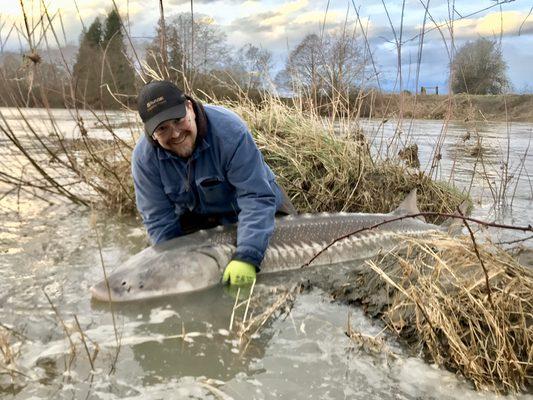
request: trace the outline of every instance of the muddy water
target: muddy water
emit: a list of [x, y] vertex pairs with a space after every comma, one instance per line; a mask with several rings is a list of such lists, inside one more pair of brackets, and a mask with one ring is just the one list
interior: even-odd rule
[[[146, 246], [146, 238], [138, 220], [100, 214], [93, 217], [87, 209], [52, 198], [37, 199], [13, 190], [0, 201], [1, 226], [0, 231], [0, 323], [16, 332], [10, 334], [11, 351], [21, 353], [9, 367], [19, 371], [11, 376], [0, 371], [0, 397], [20, 399], [160, 399], [165, 398], [304, 399], [420, 399], [481, 399], [497, 397], [473, 391], [470, 385], [450, 373], [430, 366], [402, 349], [393, 338], [383, 335], [381, 323], [366, 318], [360, 310], [331, 302], [319, 289], [297, 295], [290, 314], [270, 320], [244, 350], [234, 331], [228, 332], [235, 298], [221, 287], [188, 295], [114, 307], [112, 315], [108, 306], [89, 302], [88, 287], [103, 276], [102, 263], [111, 268]], [[532, 222], [531, 157], [526, 158], [513, 203], [491, 208], [492, 191], [472, 166], [475, 160], [456, 140], [466, 133], [458, 123], [449, 127], [450, 144], [443, 147], [442, 163], [436, 173], [446, 180], [452, 165], [448, 160], [455, 160], [455, 179], [466, 189], [471, 186], [476, 202], [476, 216], [523, 224]], [[266, 305], [278, 297], [268, 289], [288, 286], [300, 280], [315, 280], [327, 275], [341, 274], [352, 266], [335, 266], [324, 270], [260, 277], [257, 290]], [[418, 142], [422, 169], [430, 164], [432, 151], [442, 128], [442, 122], [415, 121], [409, 131], [404, 129], [402, 140]], [[501, 135], [500, 125], [486, 125], [487, 158], [496, 178], [506, 137]], [[512, 163], [519, 163], [531, 137], [532, 125], [512, 125]], [[346, 335], [348, 318], [353, 329], [366, 335], [383, 337], [385, 347], [378, 351], [354, 343]], [[369, 135], [394, 137], [395, 125], [367, 123]], [[96, 353], [93, 372], [78, 332], [74, 315], [78, 319], [92, 357]], [[3, 154], [12, 158], [12, 165], [18, 165], [15, 153]], [[65, 329], [72, 333], [72, 346], [66, 338]], [[238, 321], [244, 313], [241, 307], [234, 316]], [[95, 126], [96, 133], [105, 135], [105, 130]], [[7, 144], [0, 135], [1, 147], [7, 150]], [[87, 124], [97, 123], [86, 115]], [[34, 110], [34, 120], [43, 120]], [[51, 306], [44, 293], [48, 295], [57, 312]]]
[[[400, 150], [413, 144], [417, 144], [420, 168], [434, 178], [454, 184], [459, 190], [469, 193], [474, 202], [472, 216], [491, 222], [498, 222], [514, 225], [526, 226], [533, 222], [533, 123], [476, 122], [419, 120], [398, 122], [393, 120], [384, 123], [375, 120], [363, 121], [363, 128], [372, 145], [373, 151], [383, 158], [397, 157]], [[516, 231], [488, 229], [494, 241], [506, 242], [521, 239], [528, 236]], [[533, 247], [532, 240], [518, 245], [523, 248], [524, 259], [533, 266], [533, 258], [529, 250]]]

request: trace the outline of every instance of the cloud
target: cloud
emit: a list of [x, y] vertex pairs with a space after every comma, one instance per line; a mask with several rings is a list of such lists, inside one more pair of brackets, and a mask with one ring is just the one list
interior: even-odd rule
[[516, 12], [507, 12], [503, 13], [491, 13], [477, 20], [475, 24], [476, 32], [482, 35], [493, 35], [497, 32], [507, 33], [516, 32], [524, 18], [520, 17], [520, 13]]
[[286, 15], [291, 14], [304, 8], [309, 4], [309, 0], [298, 0], [284, 4], [276, 9], [278, 13]]
[[261, 2], [257, 0], [245, 0], [242, 4], [243, 7], [250, 8], [254, 8], [260, 6]]
[[230, 29], [235, 30], [252, 33], [255, 31], [264, 32], [271, 32], [280, 31], [279, 26], [286, 26], [291, 23], [292, 15], [308, 6], [309, 2], [308, 0], [297, 0], [292, 2], [286, 3], [272, 9], [258, 13], [254, 6], [259, 6], [253, 3], [250, 6], [249, 11], [255, 12], [254, 14], [239, 18], [235, 20], [231, 23]]
[[[243, 40], [260, 44], [272, 50], [286, 49], [288, 44], [294, 47], [306, 34], [318, 32], [324, 21], [324, 10], [314, 10], [307, 0], [296, 0], [273, 8], [235, 19], [229, 25], [227, 30], [229, 38], [234, 38], [239, 42]], [[344, 21], [344, 13], [331, 9], [327, 14], [324, 26], [326, 30], [333, 29], [341, 26]]]
[[[309, 23], [322, 24], [324, 21], [324, 12], [320, 11], [312, 11], [304, 13], [299, 15], [295, 18], [291, 22], [295, 24], [311, 24]], [[336, 11], [332, 11], [327, 14], [326, 19], [326, 23], [333, 24], [339, 22], [342, 17], [341, 13]]]
[[250, 34], [264, 32], [269, 32], [273, 30], [273, 25], [264, 23], [265, 20], [271, 20], [277, 17], [279, 18], [279, 15], [274, 12], [270, 11], [256, 15], [244, 17], [235, 20], [231, 23], [229, 27], [229, 31], [240, 32], [247, 34]]
[[467, 19], [456, 21], [454, 25], [455, 35], [460, 38], [469, 38], [479, 36], [489, 37], [493, 36], [497, 37], [501, 33], [506, 36], [517, 36], [522, 25], [522, 33], [533, 33], [533, 18], [527, 18], [527, 13], [516, 11], [507, 11], [501, 13], [497, 12], [493, 12], [476, 19]]

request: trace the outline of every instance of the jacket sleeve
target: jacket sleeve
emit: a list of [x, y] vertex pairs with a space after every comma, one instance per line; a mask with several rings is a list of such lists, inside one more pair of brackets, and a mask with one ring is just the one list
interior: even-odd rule
[[240, 210], [238, 217], [237, 240], [237, 250], [232, 258], [251, 263], [259, 270], [260, 264], [263, 258], [270, 238], [274, 230], [276, 206], [276, 196], [272, 189], [266, 167], [261, 154], [245, 124], [241, 122], [238, 126], [237, 132], [232, 132], [232, 138], [227, 149], [229, 156], [226, 168], [227, 180], [236, 188], [237, 203]]
[[136, 204], [149, 235], [152, 244], [157, 244], [181, 235], [181, 230], [178, 217], [175, 211], [175, 207], [165, 193], [157, 168], [151, 160], [141, 161], [134, 150], [132, 160], [132, 173], [135, 191]]

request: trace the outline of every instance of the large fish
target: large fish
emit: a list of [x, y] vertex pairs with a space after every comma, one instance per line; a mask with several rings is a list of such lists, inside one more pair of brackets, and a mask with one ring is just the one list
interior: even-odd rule
[[[219, 283], [224, 269], [236, 248], [236, 227], [232, 225], [197, 232], [189, 235], [176, 238], [146, 249], [133, 256], [115, 270], [108, 278], [109, 291], [105, 279], [91, 288], [93, 300], [110, 301], [119, 302], [136, 300], [200, 290]], [[387, 214], [339, 213], [304, 214], [276, 219], [276, 227], [261, 265], [261, 274], [266, 273], [299, 268], [335, 239], [365, 227], [370, 227], [381, 222], [397, 218], [403, 215], [419, 213], [416, 200], [416, 192], [412, 191], [395, 211]], [[363, 259], [376, 255], [381, 251], [390, 249], [405, 240], [405, 236], [419, 236], [445, 229], [436, 225], [427, 223], [422, 219], [408, 218], [389, 223], [351, 236], [336, 243], [314, 260], [310, 265], [318, 266]]]

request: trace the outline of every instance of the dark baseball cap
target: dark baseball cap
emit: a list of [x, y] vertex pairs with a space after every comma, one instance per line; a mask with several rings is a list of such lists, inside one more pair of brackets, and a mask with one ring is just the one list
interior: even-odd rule
[[151, 136], [158, 125], [163, 122], [172, 119], [178, 119], [183, 118], [186, 114], [186, 98], [182, 90], [172, 83], [168, 81], [152, 81], [144, 86], [141, 90], [138, 97], [138, 112], [144, 124], [146, 133]]

